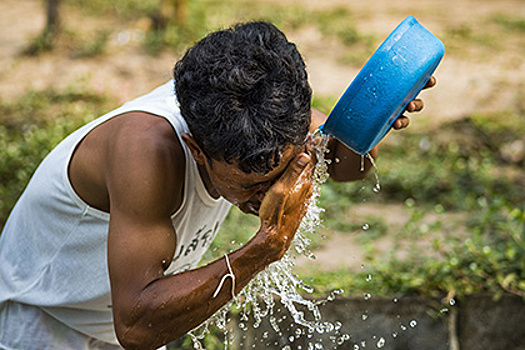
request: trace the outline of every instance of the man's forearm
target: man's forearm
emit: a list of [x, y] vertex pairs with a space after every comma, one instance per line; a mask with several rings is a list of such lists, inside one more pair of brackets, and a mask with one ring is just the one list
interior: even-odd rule
[[[337, 140], [332, 138], [328, 145], [329, 151], [327, 157], [331, 162], [328, 168], [331, 179], [338, 182], [354, 181], [363, 179], [368, 173], [372, 167], [372, 165], [368, 157], [359, 155]], [[378, 153], [378, 146], [371, 150], [369, 154], [376, 160]]]
[[[138, 348], [142, 349], [147, 348], [155, 349], [180, 337], [203, 322], [211, 316], [232, 298], [232, 279], [227, 277], [215, 298], [213, 296], [224, 276], [230, 273], [225, 258], [221, 258], [205, 266], [168, 277], [159, 279], [149, 284], [140, 295], [135, 297], [135, 301], [132, 306], [123, 306], [120, 311], [114, 308], [115, 325], [120, 342], [127, 349]], [[240, 292], [256, 274], [263, 270], [268, 264], [276, 260], [275, 254], [270, 254], [257, 234], [250, 242], [228, 255], [230, 266], [235, 276], [235, 293]]]
[[[342, 182], [359, 180], [364, 178], [372, 167], [372, 165], [368, 158], [362, 159], [361, 155], [355, 153], [335, 138], [330, 138], [328, 145], [329, 153], [325, 156], [331, 160], [328, 170], [331, 178], [335, 181]], [[314, 132], [326, 122], [327, 116], [323, 113], [316, 109], [312, 108], [310, 132]], [[375, 159], [378, 153], [377, 147], [370, 151], [370, 155]]]

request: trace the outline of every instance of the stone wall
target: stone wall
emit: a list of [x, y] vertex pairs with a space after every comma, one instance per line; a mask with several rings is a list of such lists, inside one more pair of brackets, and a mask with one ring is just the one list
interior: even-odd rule
[[361, 298], [338, 298], [321, 306], [323, 320], [332, 322], [337, 330], [321, 333], [315, 332], [309, 333], [305, 327], [299, 326], [292, 322], [290, 314], [277, 306], [273, 317], [266, 317], [259, 327], [255, 328], [248, 322], [233, 327], [236, 339], [233, 348], [240, 350], [267, 349], [296, 349], [300, 350], [335, 349], [350, 349], [427, 350], [525, 350], [525, 302], [522, 298], [511, 295], [505, 295], [498, 300], [489, 295], [473, 295], [451, 305], [440, 300], [424, 297], [404, 297], [396, 299], [373, 297], [368, 300]]

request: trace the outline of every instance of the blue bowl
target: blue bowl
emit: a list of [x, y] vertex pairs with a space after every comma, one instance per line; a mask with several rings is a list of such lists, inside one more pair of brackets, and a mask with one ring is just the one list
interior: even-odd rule
[[442, 59], [445, 51], [443, 43], [436, 37], [417, 22], [413, 16], [409, 16], [399, 24], [374, 53], [342, 95], [331, 111], [325, 124], [320, 127], [322, 132], [335, 137], [357, 153], [362, 155], [367, 153], [381, 141], [388, 132], [394, 122], [405, 109], [408, 103], [414, 99], [426, 84]]

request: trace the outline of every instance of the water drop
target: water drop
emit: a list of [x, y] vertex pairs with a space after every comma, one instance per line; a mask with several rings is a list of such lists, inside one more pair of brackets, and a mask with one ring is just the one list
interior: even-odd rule
[[451, 306], [454, 306], [456, 302], [454, 298], [451, 298], [449, 302]]
[[364, 311], [366, 312], [361, 315], [361, 319], [364, 321], [368, 319], [369, 316], [368, 315], [367, 311]]
[[405, 331], [406, 329], [407, 331], [407, 327], [405, 325], [401, 324], [400, 325], [401, 330]]
[[369, 282], [373, 279], [372, 278], [371, 274], [368, 274], [366, 278], [366, 281]]
[[353, 349], [355, 350], [359, 350], [360, 348], [358, 344], [354, 344]]
[[364, 299], [367, 300], [371, 299], [371, 297], [372, 297], [370, 293], [365, 293], [364, 295]]
[[398, 334], [398, 332], [397, 331], [393, 331], [392, 333], [392, 337], [395, 338], [397, 338]]
[[441, 313], [446, 313], [450, 310], [449, 309], [445, 307], [441, 309], [440, 312]]
[[417, 325], [417, 321], [415, 320], [411, 320], [410, 323], [409, 322], [411, 328], [415, 328]]
[[398, 298], [393, 298], [392, 302], [393, 301], [395, 303], [397, 303], [399, 301]]
[[334, 158], [335, 163], [340, 163], [340, 159], [337, 157]]
[[379, 183], [376, 183], [373, 188], [373, 192], [375, 193], [379, 193], [381, 189], [381, 187]]
[[370, 226], [368, 223], [364, 223], [366, 224], [363, 224], [362, 229], [366, 231], [369, 230]]
[[376, 345], [378, 349], [379, 348], [382, 348], [385, 344], [386, 341], [385, 340], [382, 336], [378, 341]]

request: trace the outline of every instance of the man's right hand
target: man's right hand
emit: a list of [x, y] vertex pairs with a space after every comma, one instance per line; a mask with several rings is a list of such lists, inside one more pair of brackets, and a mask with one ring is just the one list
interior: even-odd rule
[[267, 255], [271, 262], [281, 259], [288, 249], [303, 218], [308, 208], [312, 191], [312, 177], [315, 165], [314, 158], [306, 153], [301, 153], [291, 162], [284, 173], [267, 192], [262, 202], [259, 214], [261, 222], [261, 227], [257, 235], [264, 240], [264, 246], [268, 251]]

